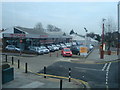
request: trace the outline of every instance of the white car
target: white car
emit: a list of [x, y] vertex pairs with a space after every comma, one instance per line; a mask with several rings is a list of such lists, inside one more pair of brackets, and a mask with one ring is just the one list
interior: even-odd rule
[[44, 46], [40, 46], [40, 47], [46, 55], [48, 53], [50, 52], [49, 49], [48, 49]]
[[36, 53], [37, 52], [39, 54], [44, 54], [44, 50], [39, 47], [34, 47]]
[[66, 48], [70, 48], [71, 47], [71, 43], [66, 43], [64, 44], [68, 47]]
[[16, 47], [13, 45], [7, 45], [6, 48], [8, 50], [13, 50], [20, 51], [21, 49]]
[[59, 47], [55, 46], [57, 45], [52, 44], [52, 46], [54, 49], [55, 50], [59, 50]]

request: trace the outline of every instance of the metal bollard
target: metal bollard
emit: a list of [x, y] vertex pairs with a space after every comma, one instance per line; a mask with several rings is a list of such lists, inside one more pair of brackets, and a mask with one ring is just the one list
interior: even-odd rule
[[58, 57], [58, 52], [56, 56]]
[[29, 72], [27, 70], [27, 63], [25, 63], [25, 73]]
[[18, 58], [18, 70], [20, 67], [20, 60]]
[[12, 66], [14, 63], [14, 58], [12, 56]]
[[62, 90], [62, 78], [60, 81], [60, 90]]
[[69, 82], [71, 82], [71, 68], [69, 68]]
[[51, 58], [51, 53], [49, 55]]
[[5, 55], [6, 63], [7, 61], [7, 55]]
[[[44, 74], [46, 74], [46, 67], [44, 65]], [[44, 75], [44, 78], [46, 78], [46, 75]]]

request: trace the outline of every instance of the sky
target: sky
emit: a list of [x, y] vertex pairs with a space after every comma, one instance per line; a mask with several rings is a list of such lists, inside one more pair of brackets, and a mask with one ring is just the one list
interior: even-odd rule
[[[86, 27], [88, 31], [88, 32], [92, 32], [96, 33], [101, 34], [102, 30], [102, 19], [105, 18], [107, 18], [106, 19], [110, 17], [111, 18], [117, 23], [117, 6], [118, 2], [2, 2], [2, 25], [0, 28], [7, 28], [15, 26], [20, 26], [25, 27], [32, 28], [39, 22], [41, 22], [42, 23], [44, 28], [46, 28], [48, 24], [51, 24], [56, 26], [57, 27], [61, 28], [63, 32], [69, 33], [72, 29], [79, 34], [84, 35], [85, 33], [84, 27]], [[0, 6], [1, 8], [1, 4]]]

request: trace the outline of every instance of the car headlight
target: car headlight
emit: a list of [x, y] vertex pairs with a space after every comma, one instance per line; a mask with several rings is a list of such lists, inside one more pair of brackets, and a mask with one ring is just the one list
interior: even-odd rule
[[65, 52], [62, 53], [67, 54]]

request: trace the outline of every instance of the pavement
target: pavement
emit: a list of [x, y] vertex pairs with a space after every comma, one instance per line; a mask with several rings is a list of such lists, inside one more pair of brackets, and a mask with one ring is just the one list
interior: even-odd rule
[[[11, 66], [14, 67], [15, 71], [14, 70], [15, 74], [15, 77], [13, 81], [7, 83], [2, 85], [3, 88], [32, 88], [30, 89], [37, 88], [60, 88], [60, 77], [59, 79], [52, 77], [52, 78], [50, 77], [44, 78], [44, 75], [37, 75], [33, 73], [27, 73], [27, 74], [23, 72], [23, 70], [17, 68], [17, 66], [13, 65]], [[114, 50], [111, 55], [104, 55], [104, 59], [100, 59], [99, 49], [96, 46], [92, 52], [91, 52], [87, 58], [82, 58], [72, 59], [74, 60], [70, 59], [70, 62], [76, 63], [80, 63], [89, 64], [101, 63], [117, 60], [118, 58], [118, 57], [115, 52]], [[68, 82], [68, 77], [67, 79], [64, 77], [62, 77], [63, 81], [63, 88], [84, 88], [85, 86], [89, 87], [85, 82], [81, 80], [81, 81], [73, 79], [72, 80], [71, 82]], [[23, 56], [25, 56], [24, 54]], [[29, 56], [30, 58], [30, 55]]]
[[[5, 88], [30, 88], [28, 89], [32, 90], [36, 88], [60, 88], [60, 79], [52, 78], [49, 77], [45, 78], [43, 77], [45, 76], [37, 75], [33, 74], [29, 72], [28, 73], [24, 73], [23, 70], [19, 69], [18, 69], [15, 67], [14, 66], [15, 71], [14, 71], [15, 73], [14, 80], [4, 84], [2, 86], [3, 90]], [[62, 88], [84, 88], [83, 84], [76, 82], [78, 81], [72, 80], [71, 82], [67, 82], [69, 81], [64, 79], [62, 80], [63, 84], [62, 82]]]
[[111, 55], [107, 55], [107, 53], [104, 54], [104, 58], [102, 59], [100, 59], [100, 52], [98, 47], [95, 47], [93, 51], [92, 49], [92, 52], [85, 58], [80, 59], [82, 58], [80, 58], [76, 60], [71, 60], [72, 62], [79, 63], [90, 64], [103, 63], [114, 61], [119, 60], [120, 58], [117, 58], [120, 56], [118, 56], [116, 51], [111, 51]]

